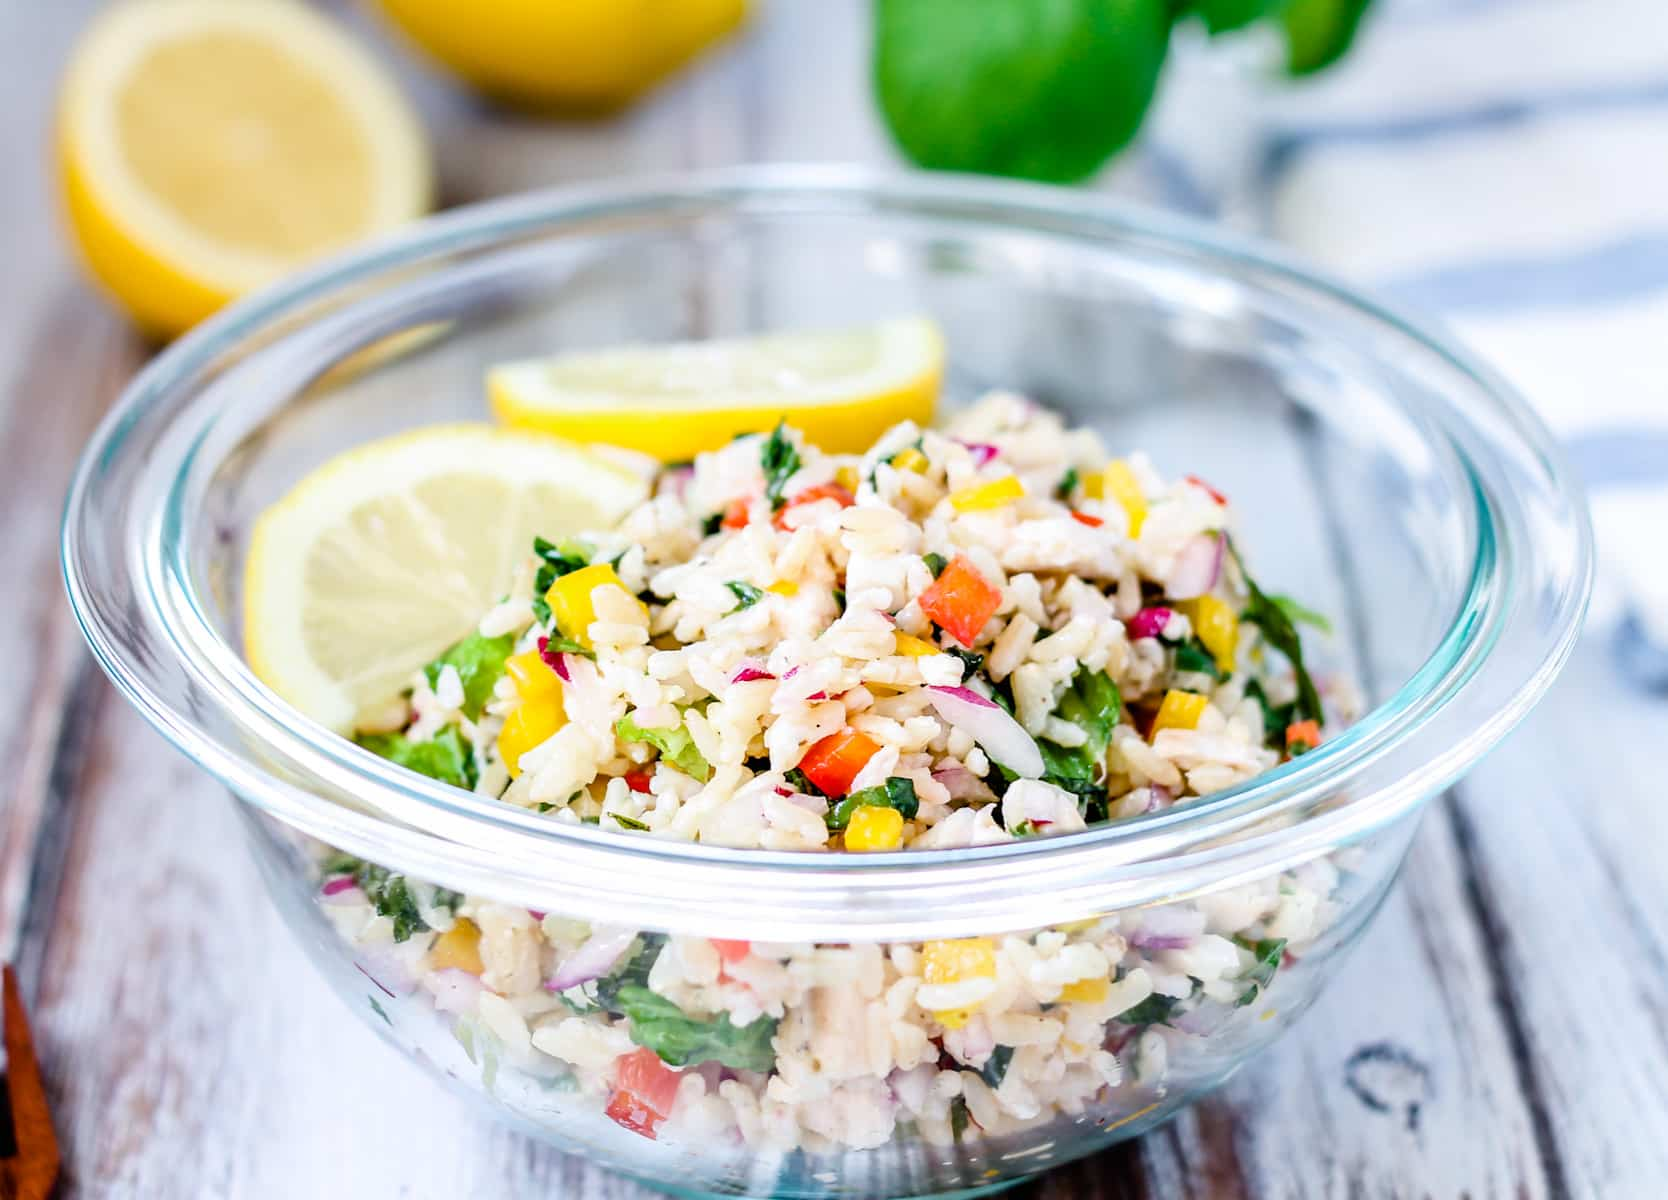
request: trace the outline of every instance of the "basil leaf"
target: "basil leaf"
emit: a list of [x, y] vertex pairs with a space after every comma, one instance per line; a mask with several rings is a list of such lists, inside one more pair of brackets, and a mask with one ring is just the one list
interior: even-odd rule
[[878, 0], [874, 13], [874, 76], [881, 110], [894, 138], [909, 158], [926, 167], [1065, 182], [1083, 180], [1132, 139], [1149, 107], [1167, 49], [1171, 19], [1168, 0], [1053, 0], [1049, 3], [978, 4], [960, 0]]
[[491, 697], [494, 686], [504, 671], [504, 663], [514, 649], [515, 637], [511, 633], [488, 639], [476, 633], [464, 639], [424, 667], [424, 675], [432, 689], [436, 686], [441, 670], [449, 665], [455, 668], [462, 684], [464, 699], [460, 710], [471, 720], [478, 719], [483, 706]]
[[858, 808], [867, 806], [894, 808], [907, 819], [915, 817], [918, 811], [918, 801], [912, 780], [900, 777], [890, 777], [883, 784], [853, 792], [833, 806], [825, 818], [829, 830], [844, 830]]
[[800, 455], [786, 435], [786, 426], [784, 421], [779, 423], [761, 448], [761, 462], [766, 482], [765, 494], [774, 509], [780, 508], [784, 501], [783, 490], [787, 481], [802, 465]]
[[534, 582], [534, 593], [531, 605], [536, 619], [541, 625], [549, 625], [552, 613], [545, 595], [557, 578], [589, 565], [590, 550], [582, 543], [572, 540], [553, 543], [541, 537], [534, 537], [534, 552], [541, 560]]
[[400, 734], [362, 734], [354, 738], [358, 745], [407, 769], [466, 790], [472, 789], [478, 777], [472, 749], [456, 725], [447, 725], [428, 741], [415, 742]]
[[700, 753], [686, 727], [682, 724], [672, 729], [648, 729], [640, 726], [628, 715], [619, 720], [616, 726], [616, 733], [623, 741], [647, 743], [659, 750], [663, 760], [700, 782], [707, 782], [711, 773], [711, 767]]

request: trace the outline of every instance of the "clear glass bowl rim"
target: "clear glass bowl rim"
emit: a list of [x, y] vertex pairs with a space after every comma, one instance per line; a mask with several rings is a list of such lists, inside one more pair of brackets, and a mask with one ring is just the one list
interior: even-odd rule
[[[1459, 776], [1513, 727], [1550, 685], [1577, 639], [1591, 586], [1593, 542], [1581, 491], [1548, 430], [1511, 387], [1444, 338], [1267, 247], [1187, 219], [1136, 209], [1095, 194], [1003, 181], [822, 166], [737, 168], [564, 187], [461, 208], [339, 257], [232, 306], [165, 350], [131, 382], [87, 445], [72, 481], [62, 521], [63, 567], [72, 610], [105, 672], [167, 740], [247, 801], [333, 845], [448, 886], [604, 920], [628, 911], [645, 925], [758, 938], [849, 937], [857, 926], [876, 937], [1025, 927], [1197, 891], [1288, 867], [1371, 834]], [[856, 856], [744, 850], [621, 835], [564, 825], [403, 772], [305, 720], [265, 688], [212, 629], [177, 545], [116, 556], [155, 575], [134, 582], [135, 597], [157, 602], [143, 613], [179, 652], [177, 664], [201, 690], [229, 708], [245, 739], [217, 737], [160, 686], [153, 671], [122, 653], [120, 613], [79, 568], [89, 490], [141, 421], [175, 403], [215, 361], [300, 307], [327, 299], [374, 275], [449, 252], [484, 249], [517, 236], [621, 216], [673, 215], [690, 208], [739, 213], [895, 213], [1159, 247], [1264, 276], [1338, 306], [1463, 376], [1542, 467], [1546, 494], [1572, 513], [1565, 547], [1522, 546], [1504, 562], [1491, 542], [1505, 497], [1485, 495], [1464, 449], [1449, 447], [1473, 479], [1481, 534], [1465, 598], [1433, 655], [1393, 696], [1315, 752], [1249, 782], [1151, 817], [1105, 825], [1079, 834], [964, 850]], [[1483, 672], [1502, 702], [1420, 769], [1279, 829], [1223, 840], [1246, 826], [1336, 793], [1405, 743], [1478, 681]], [[1505, 623], [1525, 618], [1505, 610], [1517, 584], [1531, 574], [1524, 553], [1569, 564], [1558, 607], [1532, 657], [1506, 664], [1491, 653]], [[143, 525], [159, 539], [181, 527], [181, 478], [203, 438], [191, 436], [161, 511]], [[351, 809], [266, 767], [275, 756], [395, 819]], [[761, 919], [759, 895], [773, 898], [772, 913]]]

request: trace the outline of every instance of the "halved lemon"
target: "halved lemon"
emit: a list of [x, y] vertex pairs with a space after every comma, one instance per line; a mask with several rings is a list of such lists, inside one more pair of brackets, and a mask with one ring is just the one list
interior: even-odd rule
[[244, 574], [244, 635], [247, 660], [260, 678], [293, 706], [332, 728], [347, 730], [358, 714], [395, 696], [415, 670], [474, 629], [485, 612], [503, 595], [537, 535], [553, 538], [612, 525], [646, 494], [644, 476], [556, 438], [475, 424], [432, 426], [373, 442], [338, 456], [316, 469], [262, 515], [253, 531]]
[[863, 452], [887, 427], [907, 418], [926, 425], [931, 419], [943, 372], [944, 342], [933, 322], [917, 316], [852, 329], [586, 351], [500, 365], [487, 372], [487, 390], [496, 415], [510, 426], [547, 430], [579, 442], [612, 444], [651, 454], [663, 461], [679, 461], [723, 445], [739, 434], [768, 430], [784, 418], [825, 451], [847, 453]]
[[429, 208], [432, 172], [426, 141], [415, 116], [378, 66], [327, 19], [292, 0], [130, 0], [101, 13], [78, 43], [61, 90], [58, 137], [60, 179], [72, 232], [92, 273], [143, 327], [162, 336], [176, 334], [228, 302], [316, 256], [418, 216]]

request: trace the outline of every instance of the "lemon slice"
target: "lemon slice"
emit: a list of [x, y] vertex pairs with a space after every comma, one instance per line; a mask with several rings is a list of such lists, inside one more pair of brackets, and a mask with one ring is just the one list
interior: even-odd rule
[[332, 728], [347, 730], [359, 713], [396, 695], [415, 670], [474, 629], [485, 611], [502, 597], [537, 534], [551, 538], [611, 526], [647, 492], [643, 475], [554, 438], [473, 424], [433, 426], [367, 444], [322, 464], [262, 515], [254, 529], [244, 573], [244, 634], [247, 659], [257, 675], [293, 706]]
[[930, 422], [943, 370], [944, 344], [938, 328], [926, 318], [905, 318], [848, 330], [618, 348], [503, 364], [488, 371], [487, 388], [495, 412], [506, 424], [555, 432], [579, 442], [603, 442], [645, 452], [665, 461], [679, 461], [723, 445], [738, 434], [767, 430], [784, 418], [827, 452], [861, 453], [888, 427], [904, 419]]
[[290, 0], [129, 0], [102, 13], [77, 45], [60, 94], [58, 141], [60, 181], [73, 234], [92, 273], [144, 328], [164, 336], [179, 332], [232, 299], [325, 252], [420, 215], [429, 205], [432, 172], [426, 142], [415, 117], [380, 69], [327, 19]]

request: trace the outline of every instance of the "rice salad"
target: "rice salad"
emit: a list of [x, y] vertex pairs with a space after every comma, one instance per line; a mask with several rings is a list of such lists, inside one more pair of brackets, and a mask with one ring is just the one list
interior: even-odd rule
[[[1311, 748], [1358, 707], [1346, 681], [1311, 677], [1297, 627], [1316, 615], [1257, 586], [1234, 544], [1232, 505], [1205, 480], [1163, 478], [1141, 453], [1112, 458], [1098, 438], [1015, 394], [995, 393], [954, 416], [942, 430], [897, 424], [862, 455], [824, 454], [784, 425], [658, 472], [650, 496], [614, 529], [534, 545], [509, 594], [384, 708], [360, 715], [357, 740], [396, 763], [563, 823], [588, 823], [615, 834], [814, 853], [943, 850], [1079, 831], [1098, 821], [1136, 817], [1239, 783]], [[879, 1147], [907, 1126], [934, 1143], [1003, 1134], [1163, 1088], [1174, 1038], [1199, 1037], [1250, 1004], [1333, 923], [1341, 874], [1335, 858], [1190, 901], [1023, 933], [907, 944], [769, 944], [592, 925], [450, 892], [322, 850], [320, 901], [338, 932], [459, 1025], [488, 1034], [506, 1062], [565, 1082], [620, 1126], [658, 1140], [726, 1138], [772, 1150]]]

